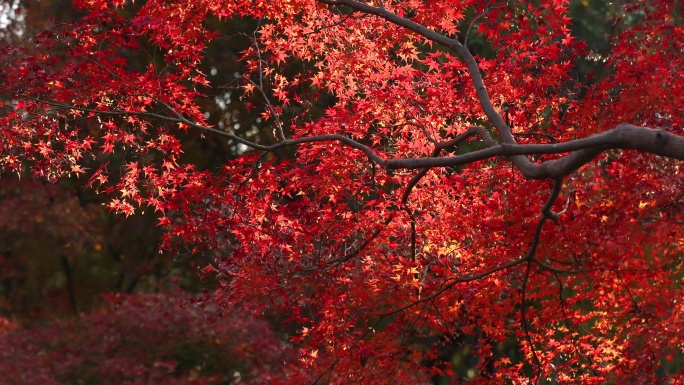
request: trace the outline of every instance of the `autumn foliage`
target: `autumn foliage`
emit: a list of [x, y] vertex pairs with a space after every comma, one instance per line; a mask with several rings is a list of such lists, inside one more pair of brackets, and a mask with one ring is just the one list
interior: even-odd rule
[[[225, 0], [164, 1], [78, 0], [75, 5], [79, 18], [36, 35], [29, 44], [0, 48], [0, 165], [4, 171], [54, 180], [77, 176], [86, 180], [88, 189], [109, 195], [108, 208], [122, 215], [154, 210], [165, 233], [163, 249], [167, 254], [203, 258], [202, 279], [216, 281], [216, 289], [203, 299], [219, 309], [217, 317], [239, 312], [243, 320], [277, 316], [291, 327], [281, 347], [297, 357], [259, 366], [251, 380], [290, 383], [423, 383], [469, 379], [491, 384], [552, 383], [651, 383], [683, 380], [679, 361], [684, 344], [682, 265], [684, 241], [681, 161], [684, 157], [684, 23], [680, 2], [654, 0], [616, 5], [606, 20], [613, 25], [604, 53], [573, 35], [568, 1], [322, 0], [233, 1]], [[222, 27], [246, 19], [253, 28], [234, 34], [251, 42], [239, 55], [243, 68], [221, 84], [207, 52], [235, 37], [224, 33]], [[183, 151], [190, 137], [228, 140], [239, 152], [219, 168], [194, 166]], [[247, 112], [267, 129], [211, 123], [211, 112], [202, 107], [218, 89], [226, 99], [244, 99]], [[162, 356], [147, 378], [181, 373]], [[227, 331], [200, 324], [188, 338], [204, 339]], [[151, 309], [131, 310], [147, 315], [168, 307], [155, 298]], [[98, 315], [107, 326], [118, 310]]]

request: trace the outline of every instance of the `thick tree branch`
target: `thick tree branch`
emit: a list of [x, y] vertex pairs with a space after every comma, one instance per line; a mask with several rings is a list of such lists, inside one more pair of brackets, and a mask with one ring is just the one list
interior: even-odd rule
[[[324, 4], [346, 6], [363, 13], [375, 15], [418, 34], [431, 41], [453, 50], [466, 64], [480, 103], [486, 115], [502, 137], [503, 143], [497, 146], [488, 145], [489, 149], [449, 158], [438, 158], [389, 160], [386, 165], [390, 169], [416, 169], [428, 167], [445, 167], [462, 165], [496, 156], [506, 156], [526, 177], [534, 179], [561, 178], [569, 174], [590, 161], [606, 149], [632, 149], [678, 159], [684, 159], [684, 139], [661, 130], [653, 130], [626, 124], [621, 125], [612, 130], [583, 139], [555, 144], [520, 145], [515, 141], [510, 128], [493, 106], [482, 77], [477, 62], [467, 48], [456, 39], [445, 36], [420, 24], [392, 13], [383, 7], [377, 7], [354, 0], [318, 0]], [[524, 155], [572, 152], [574, 153], [559, 159], [536, 164], [527, 159]]]
[[[441, 151], [458, 146], [462, 142], [476, 135], [480, 136], [484, 141], [487, 146], [491, 147], [497, 145], [498, 143], [492, 139], [488, 131], [482, 127], [476, 126], [472, 126], [465, 132], [448, 141], [437, 143], [430, 158], [434, 158], [438, 157]], [[412, 178], [407, 185], [402, 196], [402, 202], [405, 206], [412, 190], [417, 184], [427, 173], [430, 169], [430, 167], [425, 167]]]
[[[331, 5], [343, 5], [364, 13], [375, 15], [418, 34], [429, 40], [452, 50], [463, 60], [467, 67], [479, 101], [486, 115], [502, 137], [504, 143], [511, 144], [516, 143], [511, 130], [492, 103], [480, 72], [479, 65], [468, 49], [455, 38], [450, 38], [411, 20], [399, 16], [382, 7], [376, 7], [353, 0], [319, 0], [320, 2]], [[510, 159], [524, 174], [533, 173], [536, 166], [524, 156], [515, 156]]]
[[615, 128], [586, 138], [553, 144], [509, 144], [505, 143], [458, 156], [438, 158], [393, 159], [386, 161], [387, 169], [418, 169], [428, 167], [450, 167], [463, 165], [496, 157], [511, 157], [517, 155], [538, 155], [571, 152], [566, 156], [536, 164], [530, 172], [521, 170], [526, 177], [533, 179], [556, 179], [567, 175], [593, 159], [602, 152], [609, 149], [632, 149], [665, 157], [684, 160], [684, 137], [678, 136], [663, 130], [654, 129], [627, 124], [621, 124]]
[[16, 96], [29, 99], [58, 109], [83, 111], [105, 115], [127, 116], [131, 115], [157, 119], [184, 124], [197, 129], [221, 135], [255, 150], [272, 151], [290, 146], [308, 143], [337, 141], [364, 153], [370, 161], [386, 169], [392, 170], [405, 169], [423, 169], [437, 167], [451, 167], [460, 166], [497, 157], [509, 160], [518, 166], [514, 159], [519, 155], [543, 155], [563, 153], [570, 153], [563, 157], [538, 163], [530, 163], [531, 167], [519, 168], [526, 177], [533, 179], [557, 179], [568, 175], [592, 160], [606, 149], [631, 149], [660, 156], [684, 160], [684, 137], [672, 134], [663, 130], [626, 124], [622, 124], [611, 130], [584, 138], [565, 142], [545, 144], [537, 144], [497, 143], [482, 127], [471, 127], [468, 131], [449, 141], [440, 143], [435, 150], [448, 148], [471, 136], [478, 134], [489, 148], [451, 157], [440, 157], [384, 159], [369, 147], [345, 136], [337, 134], [319, 135], [286, 140], [270, 145], [261, 145], [229, 133], [196, 123], [186, 118], [173, 109], [167, 106], [174, 116], [162, 115], [158, 113], [136, 111], [114, 110], [107, 111], [69, 105], [58, 102], [39, 99], [30, 95], [11, 93]]
[[550, 196], [547, 201], [542, 208], [542, 214], [547, 218], [555, 222], [557, 222], [559, 218], [559, 214], [553, 212], [552, 209], [553, 205], [557, 199], [560, 193], [563, 182], [562, 178], [557, 178], [559, 179], [554, 179], [553, 183], [553, 187]]

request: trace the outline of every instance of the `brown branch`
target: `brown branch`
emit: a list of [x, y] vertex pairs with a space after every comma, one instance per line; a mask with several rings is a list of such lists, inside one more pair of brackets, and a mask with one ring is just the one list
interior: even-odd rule
[[539, 374], [535, 376], [535, 381], [532, 382], [536, 384], [540, 375], [543, 373], [543, 368], [535, 350], [533, 342], [529, 331], [529, 327], [527, 322], [526, 311], [526, 302], [527, 284], [529, 280], [531, 266], [531, 262], [532, 261], [528, 260], [524, 276], [522, 288], [521, 309], [521, 319], [523, 328], [525, 335], [526, 340], [529, 344], [533, 359], [539, 370]]
[[[531, 179], [557, 179], [568, 175], [592, 160], [606, 149], [631, 149], [660, 156], [684, 160], [684, 137], [673, 134], [663, 130], [620, 123], [616, 128], [584, 138], [560, 143], [538, 144], [496, 143], [484, 129], [472, 126], [467, 132], [452, 140], [442, 144], [445, 148], [464, 139], [463, 135], [480, 134], [488, 148], [450, 157], [439, 157], [383, 159], [370, 148], [354, 140], [339, 134], [328, 134], [284, 140], [272, 145], [261, 145], [232, 134], [196, 123], [183, 116], [171, 107], [167, 107], [175, 117], [152, 112], [117, 110], [99, 110], [40, 99], [29, 95], [15, 93], [3, 88], [10, 94], [60, 109], [75, 110], [105, 115], [126, 116], [139, 116], [165, 120], [170, 122], [181, 123], [197, 129], [223, 136], [253, 149], [263, 151], [272, 151], [290, 146], [308, 143], [337, 141], [363, 152], [370, 161], [388, 170], [405, 169], [421, 169], [437, 167], [454, 167], [498, 157], [512, 161], [525, 176]], [[530, 163], [531, 167], [520, 168], [514, 159], [519, 155], [537, 155], [565, 153], [570, 153], [560, 158], [535, 164]]]
[[258, 62], [259, 72], [259, 82], [258, 84], [253, 81], [247, 76], [241, 76], [245, 79], [250, 83], [256, 88], [257, 88], [261, 95], [264, 99], [267, 107], [274, 119], [276, 127], [274, 131], [274, 135], [278, 141], [282, 141], [286, 140], [283, 129], [282, 124], [280, 120], [279, 115], [275, 110], [269, 98], [265, 92], [263, 82], [263, 73], [261, 53], [256, 35], [256, 31], [254, 31], [253, 36], [254, 45], [256, 48]]
[[[362, 243], [350, 252], [340, 257], [334, 258], [326, 262], [329, 264], [337, 264], [342, 263], [350, 259], [355, 257], [366, 247], [378, 237], [380, 233], [388, 227], [395, 217], [395, 215], [391, 215]], [[310, 268], [314, 269], [315, 267]]]
[[[572, 331], [573, 327], [570, 323], [565, 299], [563, 295], [564, 286], [562, 281], [558, 274], [554, 273], [553, 274], [559, 285], [559, 294], [560, 306], [562, 313], [563, 317], [563, 321], [567, 330]], [[579, 335], [579, 330], [568, 333], [573, 343], [574, 350], [579, 362], [584, 361], [588, 365], [586, 366], [591, 368], [592, 362], [580, 351], [579, 346], [579, 342], [577, 339], [577, 335]], [[596, 369], [589, 369], [595, 374], [597, 374]], [[580, 370], [582, 369], [580, 366]]]
[[549, 134], [543, 133], [535, 133], [529, 132], [527, 133], [514, 133], [515, 136], [528, 137], [536, 137], [545, 138], [550, 141], [555, 143], [559, 142], [555, 137]]
[[353, 12], [351, 13], [346, 15], [338, 21], [330, 24], [326, 25], [325, 24], [319, 27], [315, 27], [311, 32], [305, 33], [300, 36], [305, 37], [306, 37], [313, 34], [316, 34], [326, 29], [333, 28], [342, 24], [348, 20], [354, 13]]
[[[467, 154], [461, 157], [443, 158], [438, 161], [432, 160], [388, 160], [388, 168], [409, 168], [442, 167], [462, 165], [493, 156], [507, 156], [526, 177], [534, 179], [555, 179], [568, 175], [594, 158], [604, 150], [612, 148], [634, 149], [659, 155], [684, 159], [684, 138], [678, 137], [661, 130], [644, 131], [642, 127], [623, 124], [612, 130], [588, 138], [563, 143], [546, 145], [518, 145], [515, 140], [509, 127], [494, 107], [489, 96], [476, 60], [464, 45], [456, 39], [445, 36], [420, 24], [393, 13], [382, 7], [377, 7], [354, 0], [318, 0], [325, 4], [346, 6], [360, 12], [377, 16], [416, 33], [431, 41], [454, 51], [466, 64], [479, 101], [487, 117], [502, 137], [503, 142], [499, 147], [490, 145], [491, 154], [484, 150]], [[576, 151], [563, 158], [538, 164], [533, 163], [523, 155], [565, 152]]]
[[600, 267], [581, 269], [572, 269], [574, 270], [556, 268], [545, 263], [536, 258], [532, 258], [532, 261], [538, 265], [542, 269], [550, 272], [554, 274], [560, 274], [573, 275], [586, 274], [596, 272], [630, 272], [634, 273], [647, 272], [656, 272], [661, 271], [668, 267], [670, 264], [659, 267], [653, 268], [645, 268], [641, 269], [633, 268], [620, 268]]
[[[541, 264], [535, 257], [536, 251], [539, 245], [543, 225], [549, 218], [543, 214], [537, 223], [534, 231], [532, 243], [529, 250], [524, 256], [504, 264], [499, 265], [483, 272], [472, 274], [468, 276], [452, 279], [451, 282], [445, 285], [434, 293], [424, 298], [419, 299], [389, 312], [377, 314], [381, 319], [392, 315], [400, 313], [418, 304], [434, 300], [444, 293], [460, 283], [465, 283], [481, 279], [500, 271], [505, 270], [523, 263], [527, 261], [526, 274], [523, 289], [524, 290], [529, 272], [531, 261], [537, 264]], [[543, 207], [551, 206], [558, 196], [553, 192]], [[536, 362], [539, 363], [539, 361], [535, 354]], [[523, 298], [523, 308], [524, 306], [524, 296]], [[554, 191], [556, 188], [554, 184]]]
[[347, 137], [335, 134], [320, 135], [286, 140], [281, 141], [272, 145], [261, 145], [232, 134], [196, 123], [184, 117], [172, 108], [166, 106], [176, 117], [167, 116], [151, 112], [119, 110], [101, 110], [64, 104], [57, 102], [39, 99], [29, 95], [12, 93], [13, 95], [47, 105], [63, 110], [73, 110], [113, 116], [138, 116], [163, 120], [175, 123], [181, 123], [197, 129], [213, 133], [228, 138], [255, 150], [268, 151], [272, 151], [289, 146], [308, 143], [331, 141], [337, 141], [359, 150], [368, 156], [369, 160], [374, 163], [386, 168], [386, 162], [372, 151], [370, 148]]
[[552, 211], [552, 207], [559, 195], [563, 182], [562, 178], [557, 178], [559, 179], [554, 179], [551, 193], [547, 201], [542, 208], [542, 214], [547, 218], [555, 222], [558, 222], [559, 214]]
[[496, 157], [512, 157], [518, 155], [531, 155], [553, 154], [569, 152], [569, 154], [560, 158], [532, 165], [531, 171], [521, 170], [526, 177], [533, 179], [557, 179], [568, 175], [583, 165], [589, 162], [605, 150], [614, 149], [631, 149], [684, 161], [684, 137], [672, 134], [663, 130], [626, 124], [622, 124], [613, 129], [581, 139], [558, 143], [544, 144], [514, 144], [502, 143], [480, 150], [461, 155], [449, 157], [434, 158], [392, 159], [386, 161], [386, 168], [391, 169], [418, 169], [428, 167], [450, 167], [463, 165]]
[[[436, 142], [425, 132], [429, 139], [435, 143], [435, 148], [432, 153], [431, 157], [438, 157], [442, 150], [453, 148], [457, 146], [464, 141], [473, 136], [478, 135], [484, 140], [487, 145], [492, 146], [498, 144], [491, 137], [488, 131], [482, 127], [476, 126], [472, 126], [465, 132], [448, 141], [442, 142]], [[410, 209], [408, 205], [408, 199], [412, 190], [417, 184], [428, 172], [431, 168], [427, 167], [419, 171], [407, 184], [402, 195], [401, 202], [410, 219], [411, 225], [411, 253], [412, 261], [416, 263], [416, 222], [414, 213]], [[415, 277], [418, 278], [418, 273]]]
[[[365, 187], [368, 186], [368, 183], [362, 182], [358, 189], [352, 194], [349, 197], [346, 201], [344, 207], [335, 215], [331, 221], [321, 233], [317, 236], [318, 240], [318, 255], [320, 258], [320, 253], [322, 252], [324, 239], [327, 237], [328, 233], [334, 224], [337, 223], [337, 219], [338, 215], [343, 214], [350, 206], [353, 200], [357, 198], [362, 192]], [[372, 174], [371, 176], [371, 180], [375, 179], [375, 174], [376, 170], [373, 166], [371, 169]]]
[[[502, 137], [504, 143], [511, 144], [516, 143], [511, 130], [492, 103], [485, 85], [477, 62], [468, 49], [455, 38], [450, 38], [430, 29], [423, 25], [397, 15], [381, 7], [376, 7], [353, 0], [318, 0], [329, 5], [343, 5], [361, 12], [378, 16], [396, 25], [401, 26], [420, 35], [429, 40], [452, 50], [465, 62], [479, 101], [486, 115]], [[534, 171], [535, 165], [524, 156], [515, 156], [510, 159], [525, 175]]]
[[459, 283], [465, 283], [481, 279], [500, 271], [505, 270], [524, 262], [529, 258], [526, 256], [495, 267], [480, 273], [473, 274], [465, 277], [456, 278], [433, 294], [424, 298], [412, 302], [406, 305], [386, 313], [377, 314], [382, 317], [385, 317], [399, 313], [416, 305], [425, 302], [435, 299], [445, 292], [449, 290]]
[[[489, 147], [497, 145], [498, 143], [492, 139], [488, 131], [482, 127], [476, 126], [472, 126], [465, 132], [448, 141], [436, 143], [435, 148], [432, 153], [431, 158], [437, 158], [442, 151], [450, 148], [454, 148], [464, 141], [475, 135], [480, 136]], [[422, 178], [426, 175], [430, 168], [431, 167], [425, 167], [411, 179], [405, 188], [402, 198], [402, 202], [405, 206], [412, 190]]]

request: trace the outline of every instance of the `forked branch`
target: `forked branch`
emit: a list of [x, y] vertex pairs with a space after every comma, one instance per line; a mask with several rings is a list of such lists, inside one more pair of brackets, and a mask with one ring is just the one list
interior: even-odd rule
[[[447, 157], [402, 158], [384, 159], [369, 147], [343, 135], [335, 134], [318, 135], [284, 140], [271, 145], [262, 145], [229, 133], [199, 124], [188, 119], [167, 105], [172, 116], [149, 112], [118, 110], [101, 110], [70, 105], [59, 102], [41, 99], [25, 94], [17, 94], [5, 89], [12, 96], [27, 99], [50, 106], [57, 110], [74, 110], [112, 116], [138, 116], [184, 124], [194, 128], [226, 137], [255, 150], [264, 151], [273, 151], [290, 146], [320, 142], [340, 142], [365, 154], [372, 163], [389, 170], [426, 169], [438, 167], [450, 167], [461, 166], [498, 157], [512, 161], [525, 176], [531, 179], [556, 179], [565, 177], [592, 160], [604, 151], [611, 149], [629, 149], [684, 161], [684, 137], [673, 134], [663, 130], [626, 124], [622, 124], [613, 129], [585, 138], [558, 143], [536, 144], [498, 143], [481, 127], [473, 127], [453, 140], [438, 144], [435, 150], [448, 148], [473, 135], [479, 135], [488, 147], [465, 154]], [[562, 157], [538, 163], [533, 163], [526, 159], [531, 167], [520, 168], [515, 160], [524, 155], [547, 155], [561, 153], [570, 153]]]
[[[509, 127], [492, 103], [483, 80], [478, 63], [468, 49], [456, 39], [445, 36], [414, 21], [400, 16], [383, 7], [378, 7], [354, 0], [317, 0], [322, 3], [335, 6], [345, 6], [359, 12], [377, 16], [422, 36], [430, 41], [450, 49], [458, 55], [466, 65], [480, 104], [489, 120], [500, 135], [503, 143], [499, 145], [488, 144], [489, 148], [459, 156], [446, 158], [437, 158], [390, 160], [386, 163], [388, 169], [423, 169], [433, 167], [446, 167], [463, 165], [496, 156], [506, 157], [527, 177], [533, 179], [557, 179], [566, 176], [593, 159], [603, 151], [616, 148], [637, 150], [654, 154], [684, 160], [684, 138], [670, 134], [664, 131], [624, 124], [604, 133], [587, 138], [563, 143], [519, 145], [515, 140]], [[562, 158], [541, 163], [533, 163], [523, 155], [561, 153], [573, 152]]]

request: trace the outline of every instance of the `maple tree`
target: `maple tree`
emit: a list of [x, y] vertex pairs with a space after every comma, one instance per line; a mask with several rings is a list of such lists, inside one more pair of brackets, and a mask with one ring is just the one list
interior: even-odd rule
[[[677, 359], [683, 349], [681, 161], [684, 157], [682, 76], [684, 20], [679, 2], [653, 1], [616, 5], [608, 52], [597, 53], [571, 33], [568, 2], [291, 0], [242, 2], [213, 0], [140, 2], [81, 0], [75, 2], [84, 16], [33, 37], [31, 44], [1, 48], [0, 163], [6, 172], [28, 173], [51, 181], [69, 176], [88, 178], [88, 187], [110, 195], [109, 209], [126, 215], [152, 209], [166, 232], [163, 246], [168, 252], [201, 255], [211, 260], [202, 271], [203, 278], [216, 280], [218, 288], [209, 297], [224, 312], [239, 311], [256, 316], [276, 313], [297, 325], [288, 342], [300, 355], [275, 381], [290, 383], [411, 383], [465, 376], [483, 383], [579, 383], [680, 381], [680, 367], [662, 364]], [[255, 30], [242, 33], [252, 44], [240, 53], [245, 68], [229, 83], [217, 83], [203, 53], [228, 38], [217, 25], [237, 20], [256, 21]], [[225, 99], [249, 98], [246, 110], [270, 125], [268, 133], [240, 125], [210, 124], [204, 96], [210, 88], [226, 89]], [[183, 138], [194, 133], [227, 139], [241, 154], [217, 169], [195, 167], [184, 157]], [[470, 373], [460, 373], [452, 358], [455, 350], [472, 358]], [[144, 66], [134, 57], [141, 52], [150, 58]]]

